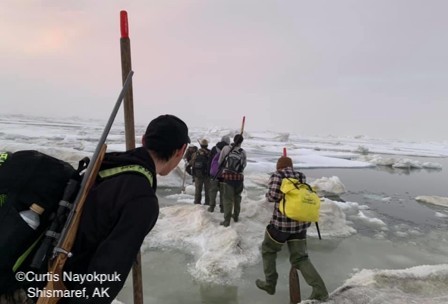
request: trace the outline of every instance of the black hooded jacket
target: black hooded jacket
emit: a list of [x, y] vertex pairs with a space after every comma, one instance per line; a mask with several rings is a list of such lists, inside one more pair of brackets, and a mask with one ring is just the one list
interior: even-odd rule
[[[139, 173], [124, 173], [102, 180], [98, 180], [91, 190], [85, 203], [80, 225], [72, 251], [73, 257], [69, 258], [64, 269], [65, 273], [80, 274], [106, 274], [111, 278], [101, 284], [98, 280], [88, 281], [83, 283], [74, 281], [64, 281], [70, 290], [76, 289], [81, 291], [85, 286], [90, 299], [72, 298], [64, 298], [63, 303], [111, 303], [123, 286], [142, 244], [145, 237], [154, 226], [157, 220], [159, 212], [158, 200], [155, 194], [156, 188], [156, 180], [155, 165], [148, 152], [143, 148], [138, 148], [130, 151], [117, 153], [107, 153], [100, 170], [132, 164], [140, 165], [149, 170], [153, 176], [153, 183], [152, 187], [145, 176]], [[95, 297], [95, 291], [107, 289], [108, 297]]]
[[213, 158], [217, 153], [221, 151], [224, 146], [228, 145], [225, 141], [221, 141], [219, 142], [212, 148], [210, 156], [210, 159], [214, 159]]

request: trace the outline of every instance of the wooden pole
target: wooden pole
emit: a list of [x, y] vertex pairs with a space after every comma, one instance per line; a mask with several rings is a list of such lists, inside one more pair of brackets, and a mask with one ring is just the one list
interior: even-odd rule
[[245, 123], [245, 116], [243, 116], [241, 130], [240, 134], [243, 135]]
[[[128, 24], [127, 11], [120, 11], [121, 37], [120, 41], [121, 51], [122, 80], [124, 84], [124, 82], [129, 71], [132, 70], [131, 57], [130, 41], [129, 36]], [[135, 148], [135, 133], [134, 122], [133, 99], [133, 89], [132, 84], [130, 88], [125, 96], [124, 103], [125, 134], [126, 144], [126, 150], [130, 150]]]
[[293, 266], [291, 266], [289, 277], [289, 281], [290, 299], [290, 303], [292, 304], [296, 304], [301, 302], [301, 298], [300, 285], [297, 269]]
[[[130, 69], [132, 71], [130, 42], [129, 35], [129, 29], [127, 12], [123, 10], [120, 13], [120, 24], [121, 36], [120, 40], [122, 76], [123, 82]], [[135, 130], [134, 121], [133, 98], [133, 90], [131, 85], [129, 92], [125, 95], [124, 104], [124, 112], [125, 132], [126, 150], [130, 150], [135, 148]], [[134, 304], [143, 304], [142, 270], [141, 267], [141, 255], [139, 251], [133, 266], [132, 270], [133, 284]]]

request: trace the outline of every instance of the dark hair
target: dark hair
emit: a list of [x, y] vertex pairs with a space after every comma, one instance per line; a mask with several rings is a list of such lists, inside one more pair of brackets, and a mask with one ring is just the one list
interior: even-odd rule
[[244, 139], [242, 135], [241, 134], [237, 134], [235, 135], [233, 140], [236, 145], [238, 145], [242, 143]]
[[165, 148], [167, 147], [161, 148], [156, 148], [158, 147], [152, 148], [144, 147], [152, 151], [159, 160], [166, 161], [170, 160], [175, 154], [177, 150], [181, 149], [182, 146], [175, 148]]

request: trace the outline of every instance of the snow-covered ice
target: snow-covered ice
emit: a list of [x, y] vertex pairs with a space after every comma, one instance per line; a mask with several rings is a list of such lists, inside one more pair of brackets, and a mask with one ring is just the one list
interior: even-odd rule
[[[243, 220], [226, 228], [219, 226], [222, 216], [220, 212], [210, 213], [202, 206], [193, 204], [194, 186], [187, 182], [185, 192], [180, 194], [184, 166], [182, 162], [174, 173], [158, 178], [159, 193], [166, 193], [163, 199], [167, 204], [161, 206], [159, 219], [155, 227], [147, 237], [142, 247], [143, 252], [177, 250], [192, 258], [187, 267], [188, 274], [197, 282], [227, 285], [239, 282], [244, 275], [244, 270], [261, 263], [259, 248], [263, 237], [263, 231], [271, 216], [273, 206], [265, 201], [264, 190], [270, 173], [275, 170], [275, 162], [285, 147], [296, 168], [373, 168], [380, 166], [411, 169], [446, 170], [440, 163], [417, 160], [411, 157], [448, 157], [448, 144], [444, 142], [409, 142], [394, 140], [368, 138], [364, 136], [350, 137], [329, 137], [305, 136], [296, 134], [246, 130], [243, 145], [248, 154], [242, 210], [240, 216]], [[448, 303], [448, 264], [424, 265], [403, 269], [358, 269], [334, 290], [328, 303]], [[102, 122], [79, 119], [59, 119], [0, 115], [0, 151], [11, 151], [36, 149], [75, 164], [80, 158], [91, 155], [102, 132]], [[423, 237], [425, 228], [405, 223], [391, 223], [388, 215], [379, 213], [360, 201], [336, 201], [333, 196], [345, 195], [349, 190], [338, 176], [322, 176], [308, 181], [322, 197], [321, 217], [319, 225], [324, 244], [336, 244], [358, 236], [361, 231], [368, 231], [372, 242], [393, 242], [391, 238], [405, 239]], [[436, 206], [441, 210], [431, 212], [446, 230], [448, 225], [447, 218], [448, 197], [429, 194], [414, 197], [416, 201]], [[192, 143], [205, 136], [213, 146], [224, 135], [232, 136], [239, 131], [229, 128], [190, 129]], [[121, 123], [116, 123], [107, 139], [110, 152], [124, 150], [124, 133]], [[423, 240], [441, 245], [436, 253], [445, 256], [448, 252], [448, 240], [438, 231], [433, 231]], [[388, 204], [394, 201], [390, 194], [378, 193], [365, 193], [361, 197], [377, 204]], [[387, 260], [396, 265], [412, 264], [415, 257], [390, 253]], [[137, 124], [136, 137], [137, 144], [146, 126]], [[310, 240], [317, 240], [317, 232], [313, 224], [308, 233]], [[320, 254], [312, 252], [312, 259]]]

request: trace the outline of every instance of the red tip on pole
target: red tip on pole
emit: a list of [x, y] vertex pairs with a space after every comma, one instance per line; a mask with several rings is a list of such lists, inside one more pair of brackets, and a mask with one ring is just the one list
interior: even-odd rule
[[287, 152], [285, 146], [283, 149], [283, 156], [286, 157], [287, 156]]
[[127, 13], [125, 10], [121, 10], [123, 11], [120, 11], [120, 24], [121, 34], [121, 38], [129, 38], [128, 20]]
[[245, 116], [243, 116], [243, 118], [241, 128], [241, 134], [243, 134], [245, 122]]

